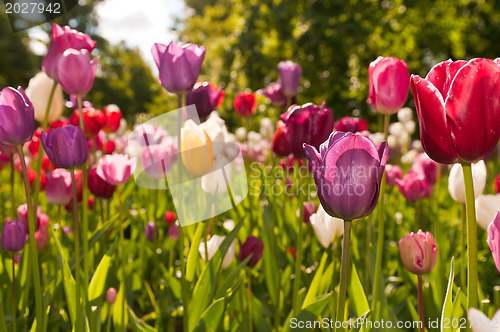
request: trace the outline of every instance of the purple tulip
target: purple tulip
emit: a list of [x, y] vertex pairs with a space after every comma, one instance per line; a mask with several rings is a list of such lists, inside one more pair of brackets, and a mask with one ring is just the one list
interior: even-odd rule
[[23, 249], [26, 241], [26, 235], [24, 226], [20, 223], [15, 221], [8, 221], [4, 226], [2, 230], [1, 241], [1, 245], [4, 250], [12, 252], [16, 252]]
[[492, 253], [497, 270], [500, 272], [500, 212], [498, 212], [495, 217], [495, 218], [489, 225], [487, 231], [488, 234], [487, 241], [488, 244]]
[[68, 26], [62, 27], [56, 24], [52, 24], [52, 37], [49, 49], [42, 62], [42, 70], [50, 77], [55, 80], [57, 80], [57, 73], [58, 63], [60, 58], [66, 50], [71, 48], [73, 49], [80, 50], [84, 49], [91, 53], [97, 43], [87, 35], [76, 30], [72, 29]]
[[242, 246], [240, 243], [240, 247], [239, 258], [240, 262], [245, 260], [249, 255], [253, 254], [251, 259], [248, 261], [247, 266], [252, 267], [256, 265], [262, 257], [263, 251], [263, 242], [256, 237], [252, 235], [250, 235]]
[[264, 89], [259, 90], [258, 93], [263, 95], [268, 98], [269, 98], [272, 104], [273, 105], [277, 107], [282, 107], [286, 106], [287, 100], [286, 96], [284, 95], [282, 91], [281, 82], [277, 81], [279, 82], [275, 82], [271, 83]]
[[52, 129], [47, 133], [42, 131], [41, 140], [44, 148], [50, 160], [56, 167], [68, 169], [72, 169], [80, 167], [85, 164], [88, 156], [88, 149], [87, 140], [84, 131], [79, 127], [68, 125], [69, 126]]
[[0, 144], [11, 145], [23, 144], [31, 139], [35, 130], [34, 108], [21, 86], [17, 90], [11, 87], [6, 87], [0, 93]]
[[71, 173], [64, 169], [60, 169], [60, 168], [46, 174], [46, 183], [45, 190], [47, 199], [49, 203], [56, 205], [66, 205], [71, 201], [72, 197], [72, 188]]
[[396, 179], [395, 182], [399, 189], [401, 193], [406, 199], [408, 201], [412, 203], [416, 202], [420, 199], [425, 197], [429, 198], [432, 191], [431, 186], [426, 179], [424, 175], [418, 173], [413, 170], [409, 170], [402, 179]]
[[186, 99], [186, 105], [195, 105], [198, 114], [200, 118], [204, 118], [210, 115], [210, 113], [220, 105], [221, 105], [224, 100], [225, 93], [222, 88], [217, 88], [216, 84], [205, 82], [197, 82], [192, 91], [187, 94]]
[[320, 146], [319, 152], [312, 145], [304, 144], [305, 153], [311, 162], [319, 199], [324, 209], [329, 215], [346, 220], [360, 219], [371, 213], [378, 201], [381, 182], [388, 154], [388, 147], [386, 142], [382, 142], [378, 147], [369, 139], [361, 135], [350, 133], [336, 132], [331, 134], [329, 139]]
[[158, 239], [159, 235], [158, 229], [155, 227], [155, 223], [151, 221], [150, 220], [147, 224], [145, 231], [146, 238], [152, 243], [156, 240]]
[[333, 130], [334, 123], [334, 119], [332, 111], [326, 107], [325, 102], [320, 106], [310, 103], [305, 104], [301, 106], [297, 105], [291, 105], [287, 112], [281, 115], [281, 117], [285, 124], [284, 132], [292, 152], [297, 158], [303, 158], [306, 156], [303, 148], [304, 143], [312, 146], [317, 150], [322, 142], [328, 139]]
[[157, 66], [159, 70], [159, 82], [166, 90], [172, 93], [187, 93], [191, 91], [196, 82], [200, 72], [202, 63], [205, 55], [205, 46], [199, 46], [192, 44], [180, 44], [173, 41], [168, 45], [155, 43], [152, 49], [152, 53]]
[[387, 185], [392, 186], [396, 185], [396, 181], [397, 179], [401, 179], [403, 175], [403, 172], [400, 166], [387, 164], [385, 168], [386, 176], [386, 181]]
[[298, 64], [291, 61], [281, 61], [278, 65], [279, 78], [281, 83], [281, 90], [284, 95], [288, 97], [293, 97], [297, 95], [298, 89], [300, 85], [300, 81], [302, 73], [301, 67]]
[[89, 52], [85, 49], [81, 50], [67, 49], [60, 58], [58, 62], [57, 79], [63, 88], [64, 91], [69, 94], [80, 95], [86, 95], [91, 90], [94, 83], [97, 67], [97, 65], [99, 58], [97, 57], [91, 60]]
[[404, 236], [399, 242], [400, 257], [406, 269], [412, 273], [419, 275], [429, 273], [435, 265], [437, 256], [437, 248], [433, 237], [431, 233], [420, 230], [416, 233], [411, 233]]
[[420, 153], [414, 161], [412, 165], [412, 169], [416, 172], [424, 176], [429, 184], [435, 184], [437, 180], [437, 174], [439, 170], [440, 165], [434, 161], [425, 153]]

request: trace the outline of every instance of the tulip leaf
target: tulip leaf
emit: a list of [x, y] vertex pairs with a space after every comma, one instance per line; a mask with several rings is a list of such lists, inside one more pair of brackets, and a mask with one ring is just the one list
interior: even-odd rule
[[132, 309], [129, 306], [128, 310], [129, 318], [130, 318], [133, 331], [146, 332], [153, 332], [156, 330], [155, 329], [136, 316]]
[[101, 260], [92, 278], [90, 283], [88, 293], [90, 303], [103, 294], [106, 282], [108, 272], [111, 262], [112, 256], [116, 246], [116, 241], [108, 250]]
[[441, 332], [446, 332], [453, 331], [452, 325], [446, 325], [450, 327], [445, 327], [443, 323], [445, 319], [451, 321], [453, 317], [453, 308], [452, 293], [454, 281], [454, 258], [452, 258], [451, 262], [449, 279], [445, 298], [442, 310], [441, 321]]
[[198, 259], [200, 255], [199, 252], [199, 248], [201, 241], [201, 239], [205, 233], [207, 227], [209, 223], [208, 221], [204, 221], [199, 223], [196, 230], [187, 259], [186, 272], [186, 280], [190, 282], [193, 280], [198, 263]]
[[264, 206], [264, 214], [262, 220], [265, 231], [261, 233], [264, 246], [263, 251], [263, 260], [265, 281], [267, 286], [272, 303], [276, 304], [278, 301], [278, 274], [276, 269], [280, 269], [276, 261], [276, 254], [275, 245], [276, 241], [274, 237], [273, 223], [274, 219], [269, 206]]
[[128, 320], [128, 316], [123, 310], [126, 309], [125, 286], [126, 282], [125, 281], [120, 284], [119, 292], [118, 290], [116, 301], [113, 306], [113, 324], [116, 332], [125, 332], [127, 329]]
[[318, 294], [318, 291], [320, 283], [325, 267], [327, 261], [328, 255], [327, 251], [325, 251], [322, 256], [320, 262], [318, 269], [316, 271], [308, 290], [303, 303], [301, 309], [304, 309], [312, 303]]
[[349, 276], [348, 278], [349, 282], [348, 287], [349, 298], [354, 299], [352, 303], [354, 307], [356, 315], [359, 317], [371, 310], [364, 290], [355, 266], [354, 262], [350, 263], [350, 268], [348, 272]]
[[[325, 309], [330, 301], [333, 294], [332, 292], [321, 296], [317, 298], [311, 303], [306, 307], [301, 310], [298, 315], [296, 322], [316, 321]], [[283, 330], [284, 332], [292, 330], [292, 324], [287, 323], [291, 321], [291, 314], [289, 316]], [[307, 331], [309, 330], [304, 328], [300, 331]]]

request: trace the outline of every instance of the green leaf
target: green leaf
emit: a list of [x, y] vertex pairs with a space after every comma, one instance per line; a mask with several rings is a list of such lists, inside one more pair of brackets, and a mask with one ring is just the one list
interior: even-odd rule
[[277, 304], [278, 300], [278, 274], [276, 270], [278, 266], [276, 259], [276, 254], [275, 245], [276, 241], [273, 228], [273, 216], [269, 206], [264, 206], [262, 221], [264, 226], [264, 230], [261, 234], [264, 247], [262, 261], [264, 266], [263, 269], [266, 285], [268, 289], [268, 293], [271, 299], [272, 303]]
[[325, 251], [322, 256], [319, 266], [316, 272], [310, 285], [306, 295], [303, 303], [301, 309], [304, 309], [312, 303], [318, 294], [318, 291], [320, 283], [325, 267], [327, 261], [328, 255], [327, 251]]
[[207, 309], [204, 313], [200, 320], [199, 324], [194, 331], [199, 332], [203, 331], [204, 332], [213, 332], [217, 331], [219, 326], [222, 319], [223, 313], [224, 313], [226, 304], [225, 303], [224, 298], [220, 298], [212, 303]]
[[116, 246], [116, 241], [108, 250], [101, 260], [93, 276], [89, 285], [89, 292], [88, 290], [89, 301], [92, 302], [104, 293], [105, 286], [108, 272], [111, 262], [112, 256]]
[[196, 230], [187, 259], [186, 272], [186, 280], [190, 282], [193, 281], [200, 254], [199, 253], [199, 248], [202, 236], [205, 232], [209, 222], [200, 222], [197, 227]]
[[116, 300], [113, 307], [113, 324], [115, 328], [115, 331], [120, 332], [125, 332], [128, 324], [128, 315], [124, 311], [126, 309], [125, 286], [126, 282], [122, 282], [119, 289]]
[[454, 258], [452, 258], [451, 263], [449, 279], [445, 299], [442, 310], [441, 321], [441, 332], [453, 332], [453, 327], [445, 328], [443, 325], [443, 320], [448, 319], [452, 322], [453, 314], [453, 307], [452, 294], [454, 279]]
[[350, 265], [349, 274], [348, 281], [349, 279], [348, 290], [349, 298], [355, 300], [351, 301], [354, 307], [356, 315], [359, 317], [370, 311], [370, 307], [356, 268], [353, 262]]
[[[301, 322], [313, 321], [318, 320], [318, 318], [322, 313], [325, 309], [328, 304], [331, 300], [332, 292], [328, 293], [319, 297], [305, 308], [301, 310], [297, 317], [296, 322], [303, 321]], [[283, 331], [295, 330], [306, 331], [312, 331], [312, 329], [308, 329], [304, 328], [300, 329], [292, 329], [291, 324], [287, 323], [292, 321], [288, 318]]]
[[128, 311], [128, 315], [131, 321], [131, 326], [132, 324], [133, 331], [142, 332], [155, 332], [155, 329], [136, 316], [132, 309], [129, 306]]

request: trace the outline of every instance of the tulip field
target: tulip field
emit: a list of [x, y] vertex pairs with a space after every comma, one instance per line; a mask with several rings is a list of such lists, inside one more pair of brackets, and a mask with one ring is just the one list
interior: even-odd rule
[[[160, 115], [125, 119], [119, 105], [96, 105], [87, 95], [93, 91], [103, 57], [94, 56], [97, 42], [87, 34], [53, 23], [49, 47], [38, 74], [26, 86], [0, 87], [0, 210], [1, 227], [0, 294], [0, 331], [384, 331], [489, 332], [500, 330], [500, 59], [437, 60], [424, 78], [410, 72], [404, 59], [379, 56], [368, 67], [369, 92], [365, 99], [380, 120], [371, 122], [363, 112], [356, 117], [340, 116], [325, 102], [317, 104], [300, 97], [303, 80], [301, 63], [284, 59], [271, 69], [280, 78], [257, 91], [245, 89], [228, 98], [222, 85], [199, 79], [209, 47], [172, 41], [151, 45], [151, 53], [157, 67], [158, 89], [164, 89], [177, 108], [161, 110]], [[243, 125], [236, 126], [220, 109], [232, 111]]]

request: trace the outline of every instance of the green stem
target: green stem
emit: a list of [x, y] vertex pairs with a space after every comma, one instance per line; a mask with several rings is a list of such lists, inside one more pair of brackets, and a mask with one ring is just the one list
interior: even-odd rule
[[77, 191], [74, 170], [71, 170], [72, 189], [73, 199], [72, 205], [73, 209], [74, 232], [75, 260], [75, 273], [76, 285], [75, 290], [76, 312], [75, 331], [80, 331], [82, 326], [82, 319], [81, 315], [82, 313], [80, 300], [81, 278], [80, 247], [80, 237], [78, 217], [77, 198]]
[[249, 331], [252, 332], [253, 330], [253, 325], [252, 312], [252, 296], [251, 277], [251, 270], [252, 269], [248, 268], [247, 288], [248, 300], [248, 305], [249, 325]]
[[299, 210], [300, 212], [298, 220], [297, 250], [296, 262], [295, 269], [295, 278], [293, 286], [293, 317], [297, 317], [300, 311], [300, 298], [299, 291], [300, 287], [301, 271], [302, 259], [303, 253], [302, 246], [302, 242], [303, 234], [302, 236], [303, 228], [303, 208], [304, 196], [302, 195], [301, 184], [302, 183], [301, 178], [299, 173], [298, 187], [299, 193], [298, 192]]
[[[381, 290], [384, 288], [383, 283], [382, 266], [384, 245], [385, 231], [385, 213], [384, 209], [385, 193], [385, 172], [384, 172], [380, 186], [379, 207], [379, 223], [378, 230], [377, 247], [374, 277], [373, 288], [372, 309], [375, 315], [374, 319], [379, 320], [382, 314], [381, 299]], [[387, 140], [390, 121], [390, 115], [384, 115], [384, 139]]]
[[418, 313], [420, 322], [419, 331], [421, 332], [425, 332], [425, 327], [424, 306], [423, 297], [422, 280], [422, 276], [418, 274]]
[[14, 165], [14, 158], [13, 154], [10, 154], [10, 171], [11, 191], [11, 198], [12, 212], [11, 218], [15, 220], [17, 216], [16, 212], [15, 193], [15, 181], [14, 174], [15, 170]]
[[[125, 267], [126, 267], [126, 263], [124, 237], [123, 219], [122, 206], [121, 190], [118, 184], [116, 188], [118, 194], [119, 208], [119, 220], [120, 242], [120, 254], [122, 269], [122, 286], [126, 285], [126, 281], [127, 279]], [[126, 301], [126, 292], [124, 288], [123, 292], [122, 311], [122, 317], [121, 326], [125, 325]]]
[[478, 308], [478, 273], [477, 268], [478, 268], [477, 245], [477, 225], [475, 211], [475, 200], [473, 182], [472, 173], [470, 164], [462, 164], [465, 187], [466, 197], [467, 227], [467, 251], [468, 263], [467, 261], [468, 273], [467, 300], [467, 310], [470, 308]]
[[38, 253], [34, 234], [36, 230], [36, 228], [33, 211], [30, 188], [24, 154], [21, 145], [17, 145], [17, 148], [21, 163], [26, 196], [26, 200], [28, 212], [29, 234], [29, 249], [31, 265], [35, 294], [35, 303], [37, 323], [36, 326], [36, 332], [41, 331], [43, 324], [42, 296], [40, 279], [40, 275], [38, 263]]
[[350, 241], [351, 225], [351, 220], [344, 220], [344, 230], [342, 251], [341, 270], [340, 278], [339, 295], [337, 309], [336, 321], [344, 322], [345, 316], [345, 304], [347, 285], [349, 262]]
[[460, 231], [459, 235], [460, 245], [462, 264], [460, 273], [461, 287], [466, 290], [467, 285], [467, 229], [466, 206], [463, 204], [461, 204], [461, 208]]
[[16, 323], [17, 325], [17, 318], [16, 307], [17, 309], [16, 302], [16, 285], [15, 270], [15, 266], [14, 253], [12, 253], [12, 320], [13, 332], [17, 331]]

